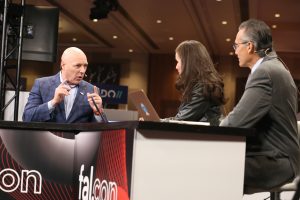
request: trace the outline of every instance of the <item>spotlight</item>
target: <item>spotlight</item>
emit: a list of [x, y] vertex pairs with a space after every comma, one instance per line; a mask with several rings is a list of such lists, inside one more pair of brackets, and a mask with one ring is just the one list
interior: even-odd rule
[[91, 20], [98, 19], [102, 19], [107, 18], [107, 16], [110, 11], [116, 11], [119, 5], [117, 0], [96, 0], [92, 3], [96, 6], [92, 8], [91, 7], [90, 18]]

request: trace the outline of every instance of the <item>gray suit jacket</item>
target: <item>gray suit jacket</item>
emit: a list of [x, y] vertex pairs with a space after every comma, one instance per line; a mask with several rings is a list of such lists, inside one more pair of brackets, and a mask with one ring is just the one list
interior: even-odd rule
[[250, 128], [256, 128], [256, 136], [247, 138], [246, 147], [245, 180], [245, 186], [247, 186], [264, 189], [269, 189], [282, 184], [292, 179], [299, 171], [299, 156], [300, 158], [296, 115], [297, 109], [297, 89], [290, 73], [284, 66], [277, 57], [276, 53], [274, 52], [265, 57], [260, 65], [248, 78], [243, 96], [230, 114], [221, 122], [221, 126], [228, 126]]
[[87, 99], [87, 93], [94, 93], [93, 85], [85, 81], [82, 81], [79, 83], [77, 92], [72, 109], [67, 119], [65, 113], [64, 100], [59, 104], [52, 113], [49, 113], [48, 105], [47, 104], [54, 96], [55, 90], [60, 84], [60, 77], [58, 72], [56, 75], [37, 79], [36, 80], [29, 95], [28, 101], [25, 107], [23, 115], [23, 121], [28, 122], [36, 121], [37, 122], [46, 122], [69, 123], [73, 123], [96, 122], [93, 111], [90, 106]]

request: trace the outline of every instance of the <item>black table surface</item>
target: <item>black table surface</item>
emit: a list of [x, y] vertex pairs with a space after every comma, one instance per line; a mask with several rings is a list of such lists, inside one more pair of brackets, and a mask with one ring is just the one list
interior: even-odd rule
[[41, 130], [71, 132], [76, 133], [88, 131], [102, 131], [107, 130], [130, 129], [153, 130], [169, 131], [186, 132], [202, 133], [211, 134], [219, 134], [247, 136], [253, 136], [255, 132], [255, 129], [251, 129], [228, 127], [222, 127], [199, 125], [195, 125], [175, 123], [162, 122], [140, 121], [123, 121], [104, 123], [75, 123], [71, 124], [43, 122], [26, 122], [4, 121], [0, 121], [0, 129], [11, 129], [34, 130]]

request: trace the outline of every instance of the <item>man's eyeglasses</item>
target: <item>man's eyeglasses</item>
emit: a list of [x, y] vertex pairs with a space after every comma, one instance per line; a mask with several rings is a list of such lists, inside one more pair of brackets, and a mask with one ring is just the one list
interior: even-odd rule
[[233, 45], [233, 49], [236, 50], [237, 49], [239, 45], [248, 43], [250, 41], [247, 41], [239, 43], [234, 43]]

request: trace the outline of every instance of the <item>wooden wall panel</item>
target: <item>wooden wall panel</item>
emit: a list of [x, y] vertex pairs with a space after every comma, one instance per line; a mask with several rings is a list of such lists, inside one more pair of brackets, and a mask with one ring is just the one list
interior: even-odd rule
[[175, 67], [176, 65], [175, 56], [170, 54], [151, 54], [149, 58], [149, 66], [148, 89], [148, 96], [150, 100], [160, 116], [162, 118], [174, 116], [177, 112], [180, 101], [180, 93], [175, 89], [175, 84], [178, 74]]

